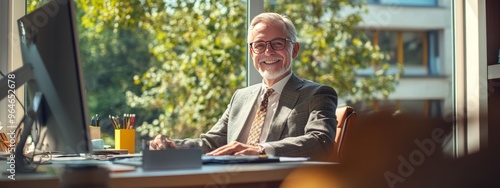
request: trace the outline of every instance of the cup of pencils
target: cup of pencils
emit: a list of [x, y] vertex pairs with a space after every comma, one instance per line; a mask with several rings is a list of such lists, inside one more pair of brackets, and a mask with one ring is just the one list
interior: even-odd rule
[[135, 131], [134, 127], [135, 119], [135, 114], [124, 114], [121, 121], [119, 117], [117, 116], [109, 116], [113, 125], [115, 128], [115, 149], [123, 149], [128, 150], [128, 153], [135, 153]]
[[90, 136], [91, 140], [96, 139], [101, 139], [101, 131], [100, 122], [100, 118], [98, 114], [97, 114], [91, 118], [91, 125], [89, 127], [90, 132]]

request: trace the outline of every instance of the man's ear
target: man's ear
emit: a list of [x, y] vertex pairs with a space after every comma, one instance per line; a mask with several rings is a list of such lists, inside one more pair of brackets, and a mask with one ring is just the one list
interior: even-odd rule
[[252, 51], [251, 46], [248, 47], [250, 54], [251, 58], [253, 55], [253, 49]]
[[297, 42], [295, 43], [294, 44], [292, 52], [292, 58], [296, 58], [296, 57], [298, 54], [300, 48], [300, 44]]

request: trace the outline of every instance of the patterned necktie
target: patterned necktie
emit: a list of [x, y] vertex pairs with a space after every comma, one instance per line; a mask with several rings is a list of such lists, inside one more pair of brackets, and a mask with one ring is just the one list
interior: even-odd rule
[[256, 115], [252, 124], [247, 142], [247, 144], [253, 145], [257, 145], [259, 142], [259, 140], [267, 111], [268, 101], [269, 96], [275, 91], [271, 88], [267, 88], [266, 93], [265, 93], [262, 101], [259, 107]]

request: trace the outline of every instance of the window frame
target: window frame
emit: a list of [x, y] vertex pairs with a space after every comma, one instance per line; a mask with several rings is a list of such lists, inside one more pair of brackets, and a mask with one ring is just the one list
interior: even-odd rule
[[[262, 78], [258, 71], [253, 68], [253, 61], [251, 57], [249, 45], [247, 45], [247, 64], [246, 68], [247, 72], [247, 86], [248, 86], [262, 82]], [[250, 25], [251, 20], [256, 16], [261, 13], [264, 12], [264, 0], [250, 0], [248, 1], [247, 2], [247, 26]]]
[[484, 149], [488, 146], [488, 98], [486, 48], [486, 2], [483, 0], [466, 0], [464, 1], [452, 1], [452, 7], [453, 17], [452, 24], [453, 40], [452, 61], [454, 64], [453, 69], [453, 75], [454, 109], [454, 120], [455, 124], [453, 132], [454, 150], [456, 158], [477, 152]]
[[[438, 43], [438, 41], [428, 41], [433, 39], [438, 40], [440, 39], [438, 37], [434, 38], [428, 37], [432, 33], [437, 33], [437, 31], [431, 30], [427, 31], [415, 30], [405, 31], [407, 30], [371, 30], [373, 37], [372, 42], [375, 46], [379, 43], [380, 37], [379, 38], [380, 31], [393, 32], [397, 33], [397, 42], [396, 63], [400, 65], [404, 66], [405, 71], [403, 76], [438, 76], [444, 74], [441, 72], [436, 72], [436, 67], [440, 65], [436, 65], [437, 61], [430, 62], [429, 57], [430, 53], [430, 49], [434, 50], [437, 47], [429, 45]], [[405, 66], [404, 47], [403, 36], [405, 32], [418, 33], [422, 33], [423, 42], [422, 52], [423, 56], [421, 66]], [[374, 70], [370, 68], [359, 70], [358, 69], [357, 74], [364, 76], [374, 75]], [[397, 73], [398, 69], [395, 65], [391, 64], [391, 66], [388, 72], [392, 74]]]
[[[1, 19], [0, 24], [0, 36], [7, 36], [0, 40], [0, 51], [1, 57], [0, 61], [1, 63], [0, 68], [5, 75], [17, 69], [23, 65], [18, 34], [17, 21], [21, 16], [25, 15], [26, 1], [10, 0], [0, 2], [0, 15]], [[6, 131], [8, 125], [7, 113], [7, 100], [3, 99], [0, 102], [0, 114], [6, 114], [1, 116], [0, 117], [0, 121], [3, 127], [1, 131], [7, 132]], [[15, 107], [15, 120], [16, 124], [21, 121], [24, 114], [22, 106], [16, 102]], [[16, 89], [16, 96], [24, 103], [24, 86], [21, 86]]]

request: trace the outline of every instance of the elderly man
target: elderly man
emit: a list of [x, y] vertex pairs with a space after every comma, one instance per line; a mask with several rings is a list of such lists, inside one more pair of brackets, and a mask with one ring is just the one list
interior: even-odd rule
[[[200, 144], [203, 151], [206, 155], [254, 155], [265, 154], [278, 156], [299, 157], [309, 157], [313, 160], [327, 160], [332, 151], [335, 135], [337, 122], [335, 112], [337, 105], [337, 92], [331, 87], [301, 79], [291, 71], [291, 62], [298, 54], [300, 46], [297, 40], [295, 26], [288, 17], [275, 13], [261, 13], [253, 19], [248, 30], [248, 41], [254, 65], [263, 78], [262, 82], [236, 91], [223, 115], [215, 125], [206, 133], [202, 135], [195, 141]], [[176, 148], [176, 143], [159, 134], [150, 144], [149, 148], [153, 150], [166, 147]]]

